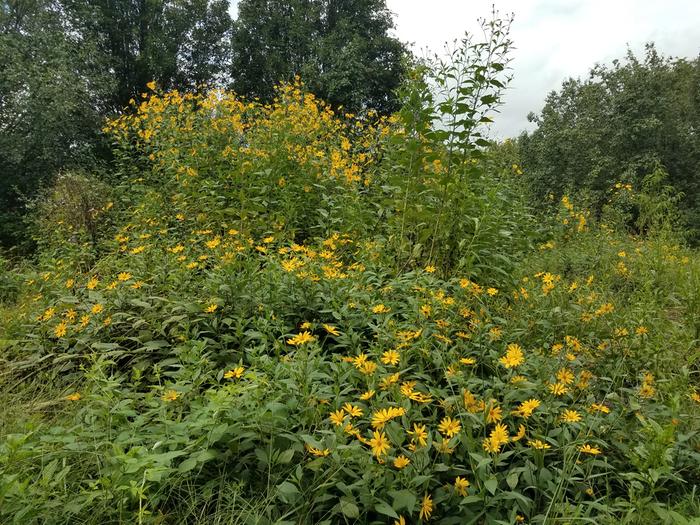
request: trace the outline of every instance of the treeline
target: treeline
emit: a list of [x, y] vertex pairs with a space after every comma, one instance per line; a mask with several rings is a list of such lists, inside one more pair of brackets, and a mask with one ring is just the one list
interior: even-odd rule
[[[399, 86], [420, 75], [421, 67], [404, 44], [390, 34], [394, 22], [384, 0], [243, 0], [238, 3], [238, 18], [232, 20], [229, 0], [0, 0], [0, 246], [32, 249], [32, 241], [23, 218], [32, 199], [62, 171], [81, 170], [104, 173], [110, 183], [120, 176], [110, 166], [112, 150], [101, 130], [106, 118], [120, 113], [132, 101], [140, 103], [152, 80], [165, 91], [200, 92], [216, 86], [265, 103], [272, 101], [274, 85], [301, 75], [306, 88], [341, 112], [360, 113], [371, 110], [386, 115], [399, 110]], [[540, 113], [528, 116], [538, 127], [518, 139], [516, 151], [509, 151], [503, 159], [523, 164], [524, 177], [536, 208], [557, 202], [565, 193], [583, 200], [602, 217], [609, 208], [627, 213], [624, 219], [635, 234], [646, 230], [645, 207], [658, 217], [658, 208], [665, 206], [692, 243], [700, 241], [700, 59], [665, 58], [650, 44], [641, 58], [631, 53], [609, 66], [596, 64], [586, 79], [567, 79], [559, 91], [550, 93]], [[621, 187], [635, 189], [627, 193], [615, 191]]]
[[22, 219], [28, 200], [60, 171], [68, 169], [92, 169], [110, 160], [110, 149], [100, 132], [105, 118], [114, 115], [147, 90], [147, 84], [152, 81], [165, 90], [196, 91], [214, 86], [231, 89], [243, 96], [271, 101], [273, 85], [302, 74], [308, 88], [324, 99], [353, 113], [373, 109], [386, 115], [398, 108], [394, 92], [406, 73], [408, 52], [401, 42], [389, 34], [393, 22], [384, 0], [243, 0], [238, 4], [239, 16], [232, 21], [229, 0], [0, 0], [0, 245], [30, 245]]
[[[650, 43], [641, 58], [628, 51], [624, 59], [614, 61], [611, 66], [595, 65], [586, 79], [570, 79], [564, 82], [560, 90], [549, 95], [540, 113], [528, 116], [537, 126], [536, 131], [520, 136], [519, 145], [525, 175], [537, 201], [545, 202], [548, 195], [575, 194], [585, 198], [590, 206], [602, 215], [610, 204], [627, 210], [629, 224], [637, 233], [645, 229], [644, 207], [670, 206], [677, 215], [677, 227], [686, 231], [688, 240], [695, 244], [700, 243], [700, 58], [690, 59], [663, 57]], [[633, 194], [641, 191], [656, 202], [634, 200]], [[615, 190], [627, 188], [634, 191], [621, 192]]]

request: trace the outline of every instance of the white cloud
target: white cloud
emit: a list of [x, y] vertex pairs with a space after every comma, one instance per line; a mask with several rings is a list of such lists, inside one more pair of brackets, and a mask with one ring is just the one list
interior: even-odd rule
[[[558, 88], [567, 77], [584, 77], [595, 63], [608, 63], [624, 56], [628, 45], [639, 54], [646, 42], [655, 41], [659, 51], [666, 55], [696, 57], [700, 51], [700, 3], [696, 0], [526, 0], [387, 0], [388, 8], [395, 13], [396, 34], [402, 41], [414, 43], [414, 51], [419, 54], [426, 48], [436, 52], [441, 50], [444, 43], [462, 37], [465, 31], [475, 32], [480, 31], [477, 19], [490, 17], [493, 4], [501, 14], [515, 13], [511, 35], [516, 48], [513, 52], [513, 79], [493, 131], [500, 137], [516, 135], [528, 127], [527, 112], [540, 110], [548, 93]], [[231, 0], [231, 14], [235, 16], [238, 0]]]
[[[565, 78], [584, 76], [596, 62], [607, 62], [623, 56], [628, 45], [636, 52], [640, 52], [646, 42], [655, 41], [660, 52], [668, 55], [695, 57], [700, 51], [700, 3], [689, 0], [668, 0], [664, 2], [637, 0], [496, 0], [495, 6], [503, 14], [516, 13], [511, 35], [517, 49], [513, 53], [513, 81], [507, 94], [501, 114], [497, 117], [494, 132], [501, 136], [516, 135], [528, 126], [526, 116], [529, 111], [539, 111], [548, 92], [558, 88]], [[387, 5], [396, 15], [396, 35], [402, 40], [415, 43], [418, 50], [427, 47], [435, 51], [440, 50], [443, 42], [460, 37], [465, 31], [478, 31], [477, 17], [490, 17], [493, 0], [388, 0]]]

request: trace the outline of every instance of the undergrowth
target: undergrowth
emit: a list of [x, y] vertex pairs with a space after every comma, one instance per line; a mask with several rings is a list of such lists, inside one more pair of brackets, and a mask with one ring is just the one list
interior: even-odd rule
[[[529, 208], [516, 156], [507, 144], [489, 149], [479, 130], [499, 101], [509, 44], [506, 25], [492, 22], [485, 43], [464, 42], [448, 63], [427, 63], [403, 89], [404, 110], [390, 119], [337, 113], [305, 91], [301, 82], [278, 87], [275, 103], [266, 106], [220, 91], [199, 95], [151, 91], [105, 129], [114, 138], [117, 167], [97, 185], [88, 174], [67, 174], [37, 206], [37, 261], [2, 268], [0, 363], [0, 513], [3, 523], [562, 523], [698, 523], [700, 395], [697, 391], [700, 330], [700, 256], [682, 246], [664, 220], [653, 221], [643, 237], [630, 235], [615, 224], [614, 201], [607, 221], [595, 221], [568, 196], [561, 197], [559, 217], [540, 217]], [[623, 188], [651, 202], [643, 189]], [[428, 87], [443, 87], [438, 98]]]

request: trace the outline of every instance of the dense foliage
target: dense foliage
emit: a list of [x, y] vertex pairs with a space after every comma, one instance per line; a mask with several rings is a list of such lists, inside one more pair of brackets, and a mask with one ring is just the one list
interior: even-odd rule
[[95, 56], [95, 48], [88, 42], [80, 41], [65, 33], [60, 12], [53, 8], [50, 2], [42, 0], [0, 3], [0, 245], [27, 243], [26, 232], [22, 223], [23, 198], [33, 196], [38, 188], [61, 168], [95, 164], [95, 158], [101, 156], [104, 145], [99, 134], [105, 109], [104, 99], [111, 89], [111, 82]]
[[521, 153], [527, 179], [532, 186], [537, 199], [543, 199], [552, 191], [558, 196], [571, 191], [584, 196], [598, 213], [609, 200], [611, 181], [640, 187], [661, 174], [679, 196], [680, 219], [696, 243], [700, 238], [700, 178], [700, 134], [700, 59], [689, 60], [664, 58], [650, 44], [642, 60], [629, 52], [623, 61], [614, 61], [613, 66], [598, 65], [591, 70], [589, 79], [570, 79], [564, 83], [560, 91], [550, 94], [540, 114], [530, 118], [538, 125], [535, 131], [520, 138]]
[[[430, 63], [401, 89], [402, 111], [392, 117], [340, 115], [297, 82], [277, 86], [272, 104], [242, 99], [229, 92], [186, 93], [160, 90], [154, 82], [125, 115], [110, 120], [104, 128], [114, 143], [118, 184], [97, 184], [89, 173], [68, 173], [45, 193], [37, 210], [39, 249], [36, 264], [0, 267], [0, 520], [4, 523], [503, 523], [697, 523], [700, 476], [700, 395], [697, 390], [700, 325], [700, 256], [677, 244], [663, 208], [644, 237], [633, 237], [595, 218], [565, 195], [555, 217], [534, 220], [512, 142], [485, 151], [480, 129], [499, 100], [508, 51], [507, 24], [492, 22], [483, 43], [465, 39], [447, 61]], [[637, 187], [618, 191], [646, 197]], [[437, 99], [428, 86], [442, 86]]]
[[[62, 171], [80, 168], [90, 171], [113, 161], [100, 130], [104, 118], [118, 115], [155, 81], [164, 89], [193, 93], [234, 85], [238, 93], [253, 97], [260, 94], [269, 103], [275, 83], [303, 74], [311, 91], [326, 98], [333, 106], [345, 105], [344, 111], [374, 110], [387, 114], [398, 107], [394, 91], [404, 75], [408, 59], [404, 45], [387, 34], [393, 23], [384, 1], [346, 2], [242, 2], [236, 23], [231, 22], [228, 0], [109, 0], [0, 0], [0, 245], [31, 251], [32, 245], [23, 220], [27, 201], [32, 199]], [[112, 178], [119, 173], [110, 169]]]
[[228, 0], [147, 1], [135, 0], [61, 0], [60, 4], [68, 25], [86, 41], [93, 42], [99, 54], [104, 69], [113, 72], [116, 86], [107, 101], [116, 112], [127, 106], [130, 99], [145, 91], [147, 83], [155, 79], [164, 87], [182, 89], [195, 89], [198, 85], [218, 80], [227, 70], [231, 24]]
[[299, 0], [289, 1], [267, 0], [241, 0], [238, 5], [239, 15], [234, 25], [232, 72], [234, 90], [238, 93], [268, 100], [273, 96], [273, 86], [280, 81], [291, 81], [295, 75], [302, 75], [309, 89], [335, 107], [343, 106], [347, 112], [371, 109], [387, 114], [398, 109], [398, 102], [394, 92], [405, 75], [408, 62], [408, 52], [404, 44], [389, 34], [393, 24], [391, 12], [387, 9], [385, 0]]

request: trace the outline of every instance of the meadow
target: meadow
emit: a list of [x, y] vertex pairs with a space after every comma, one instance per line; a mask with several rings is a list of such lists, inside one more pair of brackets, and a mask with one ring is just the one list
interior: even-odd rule
[[549, 195], [549, 214], [533, 206], [513, 142], [490, 145], [477, 131], [497, 101], [481, 89], [496, 86], [502, 66], [497, 60], [470, 76], [449, 68], [435, 74], [466, 79], [449, 104], [435, 102], [419, 74], [402, 91], [403, 108], [390, 118], [333, 109], [306, 91], [301, 80], [277, 87], [274, 103], [266, 104], [222, 91], [194, 94], [160, 90], [154, 82], [126, 113], [104, 124], [117, 158], [113, 171], [100, 177], [80, 171], [63, 173], [36, 205], [35, 260], [5, 262], [0, 274], [0, 519], [1, 523], [278, 524], [329, 523], [542, 524], [549, 523], [700, 524], [700, 256], [674, 227], [672, 203], [626, 183], [610, 181], [608, 204], [600, 215], [591, 213], [571, 195]]

